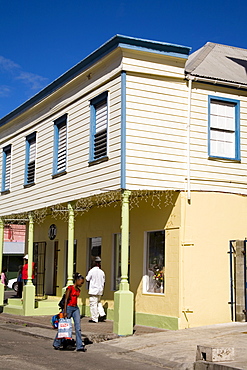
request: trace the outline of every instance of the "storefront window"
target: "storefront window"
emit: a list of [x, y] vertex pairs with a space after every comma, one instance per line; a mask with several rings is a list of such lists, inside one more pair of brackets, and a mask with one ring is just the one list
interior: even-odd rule
[[145, 291], [148, 293], [164, 293], [164, 279], [165, 257], [165, 230], [159, 231], [147, 232], [147, 244], [146, 267], [146, 287]]

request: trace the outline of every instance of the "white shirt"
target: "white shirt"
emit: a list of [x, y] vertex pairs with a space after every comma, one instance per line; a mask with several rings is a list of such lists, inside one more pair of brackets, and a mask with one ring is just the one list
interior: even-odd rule
[[89, 271], [86, 277], [86, 280], [90, 282], [89, 289], [89, 294], [92, 295], [101, 295], [103, 294], [105, 279], [105, 275], [103, 271], [97, 266], [95, 266]]

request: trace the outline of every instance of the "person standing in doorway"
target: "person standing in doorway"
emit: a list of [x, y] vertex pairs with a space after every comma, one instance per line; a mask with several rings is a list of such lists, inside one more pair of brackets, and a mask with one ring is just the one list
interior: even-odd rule
[[[27, 254], [23, 257], [24, 261], [24, 264], [22, 268], [22, 276], [23, 286], [27, 284], [28, 276], [28, 254]], [[34, 270], [35, 264], [36, 263], [32, 262], [32, 281], [34, 281]]]
[[101, 268], [101, 259], [98, 255], [96, 258], [95, 256], [94, 266], [95, 267], [91, 268], [86, 277], [86, 279], [89, 283], [89, 298], [91, 318], [89, 322], [93, 323], [97, 323], [99, 321], [103, 321], [106, 319], [106, 315], [101, 302], [101, 297], [103, 294], [104, 287], [105, 281], [105, 274]]

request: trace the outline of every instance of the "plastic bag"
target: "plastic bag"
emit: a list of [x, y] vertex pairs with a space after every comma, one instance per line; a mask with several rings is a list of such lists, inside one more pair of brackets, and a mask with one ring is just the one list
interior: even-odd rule
[[60, 339], [64, 338], [67, 339], [72, 339], [72, 324], [71, 319], [65, 318], [61, 318], [58, 323], [58, 333], [57, 338]]

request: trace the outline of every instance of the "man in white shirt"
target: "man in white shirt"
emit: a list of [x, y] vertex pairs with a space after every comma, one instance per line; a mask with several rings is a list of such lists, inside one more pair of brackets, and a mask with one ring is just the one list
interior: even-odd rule
[[103, 293], [105, 281], [105, 275], [102, 269], [101, 268], [101, 258], [97, 256], [98, 257], [95, 257], [94, 267], [90, 269], [86, 277], [86, 279], [89, 283], [89, 300], [90, 306], [91, 320], [88, 321], [92, 323], [96, 323], [99, 321], [104, 321], [106, 317], [106, 315], [101, 302], [101, 297]]

